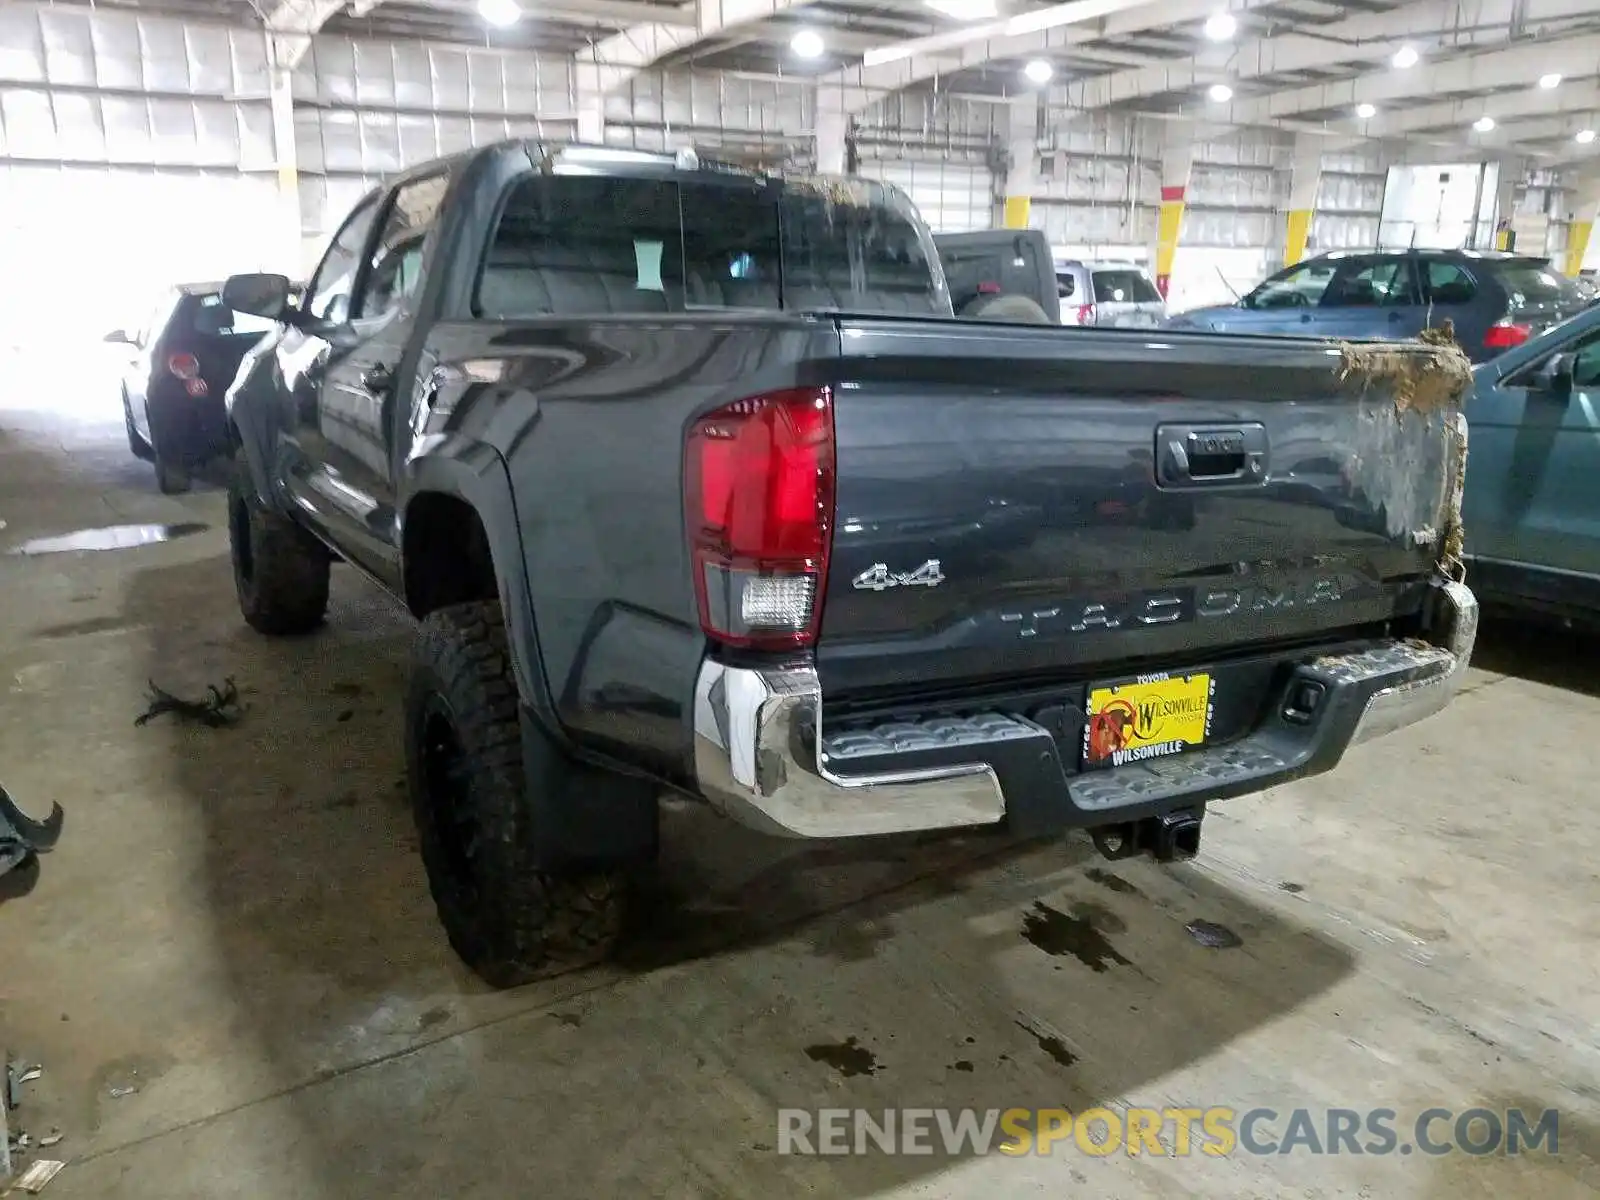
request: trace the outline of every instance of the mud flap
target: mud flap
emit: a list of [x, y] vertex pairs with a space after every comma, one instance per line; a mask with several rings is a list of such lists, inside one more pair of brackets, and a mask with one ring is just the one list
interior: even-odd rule
[[28, 860], [32, 855], [52, 849], [59, 838], [64, 822], [64, 813], [59, 804], [53, 804], [49, 816], [43, 821], [36, 821], [21, 810], [13, 801], [4, 787], [0, 785], [0, 875]]

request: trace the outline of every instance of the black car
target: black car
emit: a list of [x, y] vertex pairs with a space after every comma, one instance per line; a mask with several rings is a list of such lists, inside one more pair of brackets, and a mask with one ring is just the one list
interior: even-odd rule
[[170, 494], [188, 490], [192, 471], [228, 451], [224, 397], [245, 354], [275, 323], [230, 309], [222, 300], [220, 282], [176, 285], [164, 293], [142, 328], [132, 333], [117, 329], [104, 340], [129, 344], [135, 351], [122, 380], [122, 399], [130, 448], [137, 458], [154, 463], [159, 490]]

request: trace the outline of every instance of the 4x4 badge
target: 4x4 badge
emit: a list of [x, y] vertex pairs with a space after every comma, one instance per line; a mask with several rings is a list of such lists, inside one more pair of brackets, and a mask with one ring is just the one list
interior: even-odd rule
[[930, 559], [911, 572], [899, 573], [892, 571], [883, 563], [877, 563], [853, 578], [853, 587], [859, 590], [881, 591], [902, 586], [916, 586], [935, 587], [945, 580], [939, 559]]

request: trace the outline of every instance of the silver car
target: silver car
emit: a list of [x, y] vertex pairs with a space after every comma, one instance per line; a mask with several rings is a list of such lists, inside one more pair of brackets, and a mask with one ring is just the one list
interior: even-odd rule
[[1143, 266], [1131, 262], [1058, 260], [1054, 264], [1063, 325], [1154, 328], [1162, 325], [1166, 317], [1166, 304]]

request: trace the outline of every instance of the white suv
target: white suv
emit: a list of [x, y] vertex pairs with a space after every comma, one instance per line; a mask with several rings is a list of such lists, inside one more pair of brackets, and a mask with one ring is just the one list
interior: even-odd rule
[[1167, 312], [1165, 303], [1144, 267], [1131, 262], [1058, 260], [1054, 264], [1063, 325], [1154, 328], [1163, 325]]

